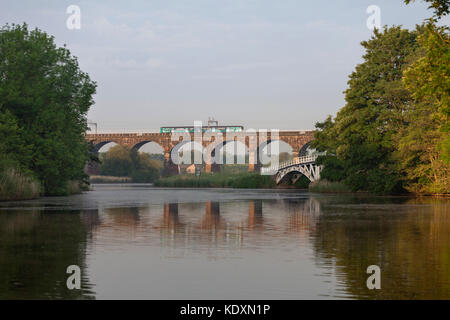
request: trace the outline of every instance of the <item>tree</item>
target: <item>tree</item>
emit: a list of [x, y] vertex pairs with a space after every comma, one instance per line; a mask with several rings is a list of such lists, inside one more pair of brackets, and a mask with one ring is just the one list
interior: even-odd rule
[[[450, 13], [450, 1], [448, 0], [422, 0], [430, 4], [429, 8], [434, 10], [434, 15], [438, 18], [440, 18]], [[405, 4], [409, 4], [412, 2], [414, 2], [414, 0], [404, 0]]]
[[397, 155], [401, 164], [401, 169], [407, 176], [407, 189], [413, 192], [436, 193], [450, 193], [450, 75], [450, 39], [448, 27], [439, 27], [429, 22], [424, 33], [418, 38], [423, 49], [418, 60], [407, 69], [404, 74], [404, 84], [410, 90], [414, 101], [405, 112], [409, 124], [399, 134], [398, 151]]
[[163, 167], [163, 163], [155, 160], [152, 160], [149, 154], [143, 153], [139, 153], [137, 159], [137, 160], [131, 173], [131, 177], [134, 182], [152, 182], [158, 179], [160, 175], [161, 171]]
[[68, 194], [68, 181], [73, 180], [81, 181], [84, 177], [83, 169], [89, 157], [88, 146], [84, 138], [87, 125], [86, 115], [93, 101], [96, 85], [87, 74], [81, 71], [76, 58], [72, 56], [66, 47], [56, 48], [53, 37], [38, 29], [29, 31], [27, 24], [21, 25], [6, 25], [0, 29], [0, 113], [9, 112], [16, 122], [21, 131], [20, 138], [23, 145], [30, 149], [29, 157], [19, 157], [18, 161], [32, 171], [43, 184], [46, 194], [51, 195]]
[[110, 148], [101, 158], [102, 164], [100, 168], [100, 174], [108, 176], [117, 176], [122, 177], [130, 175], [133, 168], [133, 160], [131, 156], [131, 151], [129, 148], [117, 145]]
[[133, 182], [152, 182], [158, 179], [163, 168], [163, 161], [155, 160], [153, 156], [145, 153], [139, 153], [134, 149], [118, 145], [109, 149], [109, 151], [102, 155], [101, 158], [100, 174], [110, 176], [127, 176], [132, 178]]
[[20, 127], [19, 127], [15, 118], [9, 111], [5, 110], [6, 112], [0, 113], [0, 171], [11, 168], [19, 169], [21, 171], [27, 171], [27, 167], [31, 161], [31, 157], [30, 146], [24, 145], [22, 140], [23, 132]]
[[413, 56], [418, 47], [416, 39], [420, 30], [410, 31], [395, 26], [390, 28], [386, 27], [383, 31], [375, 30], [371, 40], [360, 43], [366, 50], [363, 63], [359, 64], [350, 76], [349, 87], [345, 92], [346, 105], [339, 111], [334, 120], [330, 116], [325, 122], [316, 124], [318, 131], [312, 144], [318, 151], [326, 151], [327, 155], [319, 158], [319, 162], [326, 165], [321, 177], [333, 181], [342, 181], [354, 190], [366, 190], [374, 192], [394, 192], [401, 189], [402, 178], [397, 169], [397, 162], [391, 155], [395, 149], [394, 138], [400, 128], [405, 124], [404, 111], [411, 99], [409, 92], [404, 87], [402, 81], [403, 72], [411, 62]]

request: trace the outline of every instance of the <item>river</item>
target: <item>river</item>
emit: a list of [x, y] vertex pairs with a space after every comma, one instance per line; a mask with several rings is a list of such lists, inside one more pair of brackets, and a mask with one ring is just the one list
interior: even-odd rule
[[[313, 194], [303, 191], [287, 190], [199, 189], [168, 189], [133, 184], [127, 185], [92, 185], [93, 191], [67, 197], [50, 197], [27, 201], [0, 203], [0, 299], [306, 299], [450, 299], [450, 201], [446, 199]], [[68, 290], [66, 281], [70, 275], [66, 272], [69, 265], [79, 266], [81, 271], [81, 289]], [[367, 268], [372, 265], [380, 266], [381, 289], [369, 290], [366, 283], [368, 277]]]

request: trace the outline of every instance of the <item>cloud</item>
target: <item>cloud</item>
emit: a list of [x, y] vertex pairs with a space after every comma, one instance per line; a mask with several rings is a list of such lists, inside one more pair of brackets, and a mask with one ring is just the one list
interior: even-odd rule
[[272, 68], [280, 65], [280, 61], [271, 61], [267, 62], [252, 62], [236, 64], [230, 64], [223, 66], [213, 68], [213, 71], [220, 72], [236, 72], [253, 70], [262, 69]]
[[175, 66], [171, 64], [168, 63], [168, 62], [161, 59], [153, 58], [149, 58], [144, 64], [145, 67], [151, 69], [157, 69], [166, 68], [171, 69], [175, 68]]
[[105, 57], [102, 58], [92, 58], [85, 62], [88, 66], [103, 69], [117, 70], [118, 69], [134, 71], [150, 71], [160, 69], [172, 69], [176, 67], [161, 59], [155, 58], [149, 58], [144, 61], [139, 61], [135, 59], [131, 58]]

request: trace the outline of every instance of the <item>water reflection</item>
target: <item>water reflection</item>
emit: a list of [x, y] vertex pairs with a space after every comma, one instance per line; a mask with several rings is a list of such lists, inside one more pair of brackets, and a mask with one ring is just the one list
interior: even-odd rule
[[66, 268], [70, 265], [77, 265], [86, 270], [86, 229], [80, 218], [79, 212], [64, 212], [54, 211], [47, 213], [33, 211], [29, 212], [0, 212], [0, 299], [89, 299], [93, 297], [87, 272], [83, 274], [81, 290], [68, 290], [66, 284]]
[[[303, 194], [296, 197], [278, 197], [249, 200], [238, 199], [221, 201], [149, 203], [139, 206], [100, 207], [87, 210], [0, 210], [0, 298], [28, 299], [45, 298], [85, 299], [98, 298], [287, 298], [430, 299], [450, 299], [450, 208], [448, 200], [339, 196], [318, 196]], [[67, 265], [78, 264], [83, 270], [82, 290], [68, 290], [65, 285]], [[374, 264], [380, 266], [382, 273], [382, 290], [368, 290], [366, 268]]]
[[[353, 207], [332, 206], [325, 207], [318, 221], [313, 243], [314, 249], [318, 258], [325, 263], [332, 265], [339, 271], [339, 281], [341, 285], [341, 295], [359, 298], [406, 299], [450, 299], [450, 212], [448, 203], [430, 199], [425, 200], [411, 199], [400, 205], [371, 203]], [[364, 268], [372, 264], [380, 266], [382, 273], [382, 290], [369, 290], [361, 284], [367, 279]]]

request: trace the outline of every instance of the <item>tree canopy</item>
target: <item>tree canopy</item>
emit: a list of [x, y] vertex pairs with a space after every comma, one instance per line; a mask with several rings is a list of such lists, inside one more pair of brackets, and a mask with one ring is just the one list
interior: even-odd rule
[[0, 30], [0, 134], [11, 132], [7, 139], [2, 139], [0, 148], [6, 152], [8, 157], [14, 159], [18, 166], [32, 172], [41, 182], [47, 195], [67, 194], [68, 181], [72, 180], [79, 181], [85, 178], [83, 169], [89, 156], [88, 147], [84, 137], [87, 127], [86, 115], [93, 102], [93, 96], [96, 90], [96, 84], [80, 69], [76, 58], [72, 56], [66, 47], [57, 47], [53, 37], [38, 29], [29, 30], [27, 25], [5, 25]]
[[450, 74], [450, 38], [448, 28], [428, 24], [424, 33], [418, 38], [422, 48], [419, 59], [412, 64], [405, 72], [403, 81], [406, 87], [411, 93], [414, 100], [405, 113], [408, 125], [403, 127], [399, 135], [397, 157], [400, 162], [401, 171], [405, 173], [408, 181], [406, 188], [410, 191], [432, 193], [446, 193], [450, 191]]
[[325, 179], [342, 182], [355, 191], [362, 190], [385, 193], [390, 193], [405, 190], [418, 193], [450, 193], [450, 98], [450, 51], [449, 30], [447, 26], [437, 26], [436, 21], [449, 13], [449, 1], [438, 1], [426, 0], [434, 11], [434, 17], [411, 32], [400, 27], [385, 27], [383, 31], [375, 30], [371, 39], [361, 43], [366, 50], [363, 61], [350, 76], [349, 86], [345, 93], [346, 104], [337, 114], [335, 118], [329, 116], [325, 121], [315, 124], [318, 129], [312, 146], [321, 151], [326, 151], [326, 155], [319, 158], [318, 162], [325, 165], [321, 175]]
[[[434, 15], [438, 18], [440, 18], [450, 13], [450, 1], [448, 0], [422, 0], [424, 1], [428, 3], [429, 3], [429, 8], [434, 10]], [[411, 4], [409, 3], [416, 1], [414, 0], [404, 0], [406, 4]]]
[[377, 192], [393, 192], [400, 188], [400, 177], [396, 170], [392, 157], [392, 153], [395, 149], [392, 139], [405, 120], [403, 116], [405, 106], [411, 98], [408, 92], [402, 85], [402, 75], [418, 47], [417, 40], [418, 31], [410, 31], [397, 27], [390, 27], [382, 31], [376, 30], [370, 40], [361, 43], [366, 50], [363, 63], [359, 64], [350, 76], [349, 87], [345, 92], [346, 105], [339, 111], [335, 119], [329, 118], [324, 122], [316, 124], [320, 131], [316, 134], [316, 138], [312, 145], [320, 151], [327, 151], [328, 155], [320, 160], [326, 165], [322, 176], [332, 181], [343, 181], [354, 190], [367, 190]]

